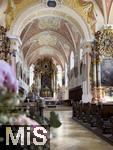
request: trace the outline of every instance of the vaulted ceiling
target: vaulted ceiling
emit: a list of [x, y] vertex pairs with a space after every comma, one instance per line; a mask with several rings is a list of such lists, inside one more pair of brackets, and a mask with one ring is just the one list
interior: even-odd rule
[[41, 17], [43, 18], [33, 20], [33, 21], [26, 26], [21, 34], [21, 38], [23, 45], [22, 43], [22, 48], [24, 56], [30, 66], [33, 62], [34, 64], [38, 58], [45, 55], [46, 56], [50, 56], [54, 58], [63, 68], [66, 61], [67, 62], [69, 56], [71, 51], [75, 51], [74, 43], [75, 41], [77, 46], [78, 39], [80, 38], [80, 35], [72, 25], [63, 19], [59, 17]]
[[[111, 17], [113, 20], [113, 15], [112, 11], [113, 9], [113, 0], [95, 0], [97, 4], [100, 9], [105, 21], [105, 23], [111, 23]], [[113, 23], [113, 22], [112, 21], [112, 23]]]
[[[25, 25], [22, 29], [21, 27], [17, 29], [17, 32], [20, 31], [19, 35], [21, 39], [22, 43], [22, 49], [24, 56], [24, 57], [27, 61], [28, 65], [32, 65], [31, 64], [36, 62], [38, 58], [45, 56], [51, 57], [59, 64], [60, 64], [63, 68], [66, 61], [67, 63], [71, 51], [76, 51], [80, 48], [80, 44], [81, 40], [84, 40], [85, 34], [83, 30], [85, 31], [88, 27], [87, 35], [92, 34], [90, 35], [94, 35], [94, 32], [104, 25], [105, 24], [109, 23], [113, 23], [113, 0], [56, 0], [58, 4], [58, 8], [56, 8], [57, 12], [59, 16], [54, 16], [55, 12], [56, 13], [54, 8], [51, 9], [49, 13], [48, 9], [48, 15], [45, 14], [40, 17], [39, 16], [39, 11], [33, 6], [35, 6], [39, 5], [39, 9], [43, 11], [47, 9], [46, 0], [6, 0], [8, 4], [5, 12], [6, 14], [6, 27], [14, 34], [16, 33], [12, 31], [14, 29], [12, 28], [17, 28], [17, 25], [19, 26], [19, 23], [23, 22], [23, 25], [25, 21]], [[21, 18], [21, 22], [18, 22], [19, 20], [19, 16], [23, 16], [23, 14], [31, 17], [26, 18], [26, 20], [22, 20]], [[71, 17], [76, 15], [72, 13], [74, 12], [79, 16], [79, 20], [78, 18], [71, 18]], [[36, 13], [31, 13], [31, 16], [30, 15], [30, 11], [34, 12], [33, 11], [33, 7], [35, 9]], [[67, 13], [66, 15], [66, 11], [71, 11], [68, 13], [73, 15], [70, 17]], [[73, 24], [71, 22], [67, 21], [69, 17]], [[86, 26], [88, 26], [85, 28], [83, 24], [82, 26], [83, 21]], [[26, 13], [29, 8], [28, 14], [26, 14]], [[63, 11], [61, 12], [58, 11], [62, 9]], [[5, 1], [1, 0], [0, 3]], [[40, 14], [43, 13], [40, 10]], [[36, 19], [31, 19], [34, 17]], [[17, 22], [17, 24], [14, 22], [18, 21]], [[52, 15], [53, 12], [53, 17]], [[71, 20], [73, 19], [74, 21]]]

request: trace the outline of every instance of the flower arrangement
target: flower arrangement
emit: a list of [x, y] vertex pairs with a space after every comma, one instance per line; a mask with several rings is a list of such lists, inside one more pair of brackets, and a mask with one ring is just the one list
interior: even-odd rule
[[12, 93], [13, 93], [17, 92], [18, 88], [18, 84], [15, 73], [14, 72], [11, 66], [3, 60], [0, 60], [0, 88], [6, 88], [6, 90]]
[[6, 125], [4, 124], [19, 125], [40, 125], [37, 122], [29, 118], [24, 114], [20, 114], [17, 109], [15, 113], [14, 111], [15, 108], [18, 104], [19, 106], [20, 98], [17, 94], [18, 90], [18, 82], [16, 78], [16, 76], [12, 68], [8, 63], [3, 60], [0, 60], [0, 124]]
[[12, 110], [19, 101], [16, 96], [16, 94], [18, 90], [18, 83], [16, 79], [16, 75], [15, 75], [11, 66], [3, 60], [0, 60], [0, 124], [8, 124], [10, 123], [11, 113]]

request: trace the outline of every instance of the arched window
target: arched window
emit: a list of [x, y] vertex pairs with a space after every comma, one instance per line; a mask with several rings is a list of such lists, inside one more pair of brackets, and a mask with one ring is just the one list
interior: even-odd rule
[[83, 49], [80, 49], [80, 60], [82, 60], [83, 56]]
[[57, 85], [63, 86], [62, 85], [62, 67], [59, 65], [57, 65]]
[[30, 79], [29, 84], [30, 82], [30, 88], [33, 83], [34, 73], [34, 65], [31, 65], [30, 68]]
[[68, 67], [66, 62], [65, 65], [65, 87], [69, 86], [68, 85], [68, 77], [67, 72], [68, 74]]
[[74, 52], [72, 50], [70, 57], [70, 70], [74, 68]]

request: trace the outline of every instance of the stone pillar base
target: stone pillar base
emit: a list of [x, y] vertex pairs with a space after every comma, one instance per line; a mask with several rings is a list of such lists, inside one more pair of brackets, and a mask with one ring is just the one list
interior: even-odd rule
[[105, 95], [104, 88], [102, 87], [94, 87], [93, 92], [93, 98], [92, 102], [97, 103], [98, 102], [102, 102], [103, 99]]
[[92, 101], [92, 95], [90, 94], [83, 94], [82, 97], [82, 101], [83, 103], [87, 103]]

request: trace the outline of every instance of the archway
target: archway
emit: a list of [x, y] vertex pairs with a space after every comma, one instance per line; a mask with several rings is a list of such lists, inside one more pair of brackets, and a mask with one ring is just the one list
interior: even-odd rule
[[[18, 16], [14, 21], [11, 27], [9, 34], [15, 35], [16, 36], [20, 36], [20, 35], [22, 31], [25, 27], [25, 26], [31, 22], [35, 19], [37, 18], [51, 16], [60, 17], [66, 20], [70, 23], [74, 25], [79, 31], [81, 31], [82, 36], [84, 36], [86, 40], [91, 40], [91, 36], [92, 37], [89, 29], [87, 24], [78, 13], [66, 6], [61, 5], [63, 6], [57, 8], [57, 7], [53, 9], [48, 7], [42, 7], [42, 5], [36, 4], [38, 5], [31, 6], [31, 7], [27, 9]], [[29, 17], [28, 15], [29, 13]]]
[[[68, 63], [69, 58], [71, 52], [76, 53], [74, 52], [79, 53], [79, 49], [80, 45], [82, 42], [91, 40], [92, 39], [92, 35], [90, 31], [89, 27], [84, 19], [74, 10], [66, 6], [62, 5], [60, 7], [52, 8], [43, 6], [39, 4], [31, 6], [19, 14], [18, 16], [14, 21], [9, 32], [9, 34], [14, 35], [21, 38], [22, 44], [22, 50], [24, 57], [24, 58], [27, 62], [29, 66], [33, 64], [40, 58], [45, 56], [48, 57], [52, 57], [56, 61], [56, 65], [61, 65], [63, 70], [65, 67], [65, 63]], [[79, 39], [81, 43], [77, 43], [78, 41]], [[73, 65], [74, 63], [74, 58], [70, 57], [73, 59]], [[74, 66], [71, 67], [74, 68]]]

